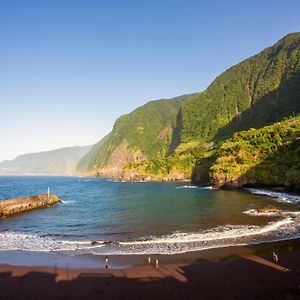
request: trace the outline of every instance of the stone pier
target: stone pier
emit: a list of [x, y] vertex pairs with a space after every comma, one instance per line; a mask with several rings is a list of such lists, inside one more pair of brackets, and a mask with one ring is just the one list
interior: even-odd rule
[[41, 195], [37, 195], [19, 198], [13, 199], [4, 200], [0, 200], [0, 219], [7, 218], [5, 217], [11, 216], [28, 211], [56, 204], [62, 202], [58, 197], [53, 194], [39, 194]]

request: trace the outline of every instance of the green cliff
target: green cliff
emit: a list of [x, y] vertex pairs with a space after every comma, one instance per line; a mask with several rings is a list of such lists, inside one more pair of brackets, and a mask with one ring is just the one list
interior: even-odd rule
[[300, 110], [300, 32], [288, 35], [279, 41], [274, 45], [264, 50], [260, 53], [232, 67], [216, 78], [206, 90], [193, 98], [182, 105], [178, 119], [180, 128], [179, 137], [179, 142], [188, 142], [193, 140], [197, 140], [206, 142], [211, 141], [218, 141], [223, 138], [231, 136], [234, 132], [248, 129], [252, 127], [257, 128], [279, 121], [284, 117], [297, 114]]
[[[283, 118], [297, 115], [300, 111], [300, 33], [293, 33], [288, 35], [272, 46], [232, 67], [217, 77], [205, 91], [199, 94], [183, 96], [169, 100], [163, 100], [151, 102], [118, 119], [108, 137], [82, 159], [80, 163], [86, 160], [91, 162], [86, 169], [91, 175], [110, 176], [121, 176], [127, 180], [172, 180], [191, 179], [198, 183], [205, 183], [212, 182], [219, 187], [231, 182], [238, 186], [244, 176], [238, 181], [234, 179], [222, 179], [221, 173], [209, 173], [208, 169], [215, 172], [224, 151], [221, 145], [226, 145], [235, 133], [252, 128], [258, 129], [282, 120]], [[285, 173], [297, 183], [298, 169], [283, 161], [282, 166], [286, 164]], [[262, 180], [262, 174], [255, 183], [273, 184], [286, 183], [288, 179], [281, 175], [278, 180]], [[251, 182], [255, 180], [250, 175], [241, 186], [251, 177]], [[287, 147], [279, 151], [289, 151]], [[239, 133], [246, 136], [250, 138], [246, 133]], [[266, 158], [262, 155], [261, 162]], [[252, 161], [255, 166], [257, 161]]]
[[164, 158], [169, 154], [174, 126], [176, 122], [176, 116], [182, 103], [195, 95], [185, 95], [170, 99], [163, 99], [149, 102], [130, 113], [117, 119], [110, 134], [93, 147], [87, 155], [81, 159], [77, 167], [77, 172], [91, 175], [110, 176], [119, 176], [124, 165], [131, 162], [139, 162], [156, 158]]
[[216, 159], [209, 170], [210, 180], [213, 185], [220, 187], [240, 187], [250, 185], [259, 185], [278, 186], [283, 185], [292, 190], [296, 190], [300, 191], [300, 115], [297, 117], [288, 119], [278, 123], [258, 129], [252, 129], [240, 132], [234, 134], [233, 138], [226, 141], [218, 148]]
[[[203, 184], [213, 184], [217, 186], [233, 185], [240, 186], [246, 184], [257, 184], [261, 183], [267, 185], [286, 184], [288, 179], [281, 175], [276, 179], [270, 176], [268, 180], [257, 174], [257, 182], [254, 175], [246, 177], [240, 175], [239, 164], [231, 168], [236, 171], [236, 177], [231, 173], [232, 179], [222, 178], [223, 174], [218, 177], [216, 172], [209, 174], [209, 170], [223, 150], [219, 145], [227, 138], [232, 136], [236, 132], [254, 127], [258, 128], [278, 121], [285, 117], [292, 116], [300, 112], [300, 33], [295, 33], [287, 36], [273, 46], [229, 69], [222, 74], [203, 92], [183, 103], [178, 114], [172, 142], [174, 152], [167, 158], [126, 165], [122, 176], [127, 180], [175, 180], [192, 178], [193, 182]], [[289, 174], [290, 186], [293, 186], [292, 177], [297, 186], [298, 169], [289, 165], [284, 159], [282, 163], [275, 161], [274, 164], [278, 163]], [[257, 163], [249, 156], [249, 165]], [[215, 164], [212, 170], [216, 171], [219, 165]], [[281, 151], [289, 153], [287, 148], [282, 148]], [[231, 148], [227, 154], [230, 158]], [[280, 129], [277, 125], [274, 130]]]

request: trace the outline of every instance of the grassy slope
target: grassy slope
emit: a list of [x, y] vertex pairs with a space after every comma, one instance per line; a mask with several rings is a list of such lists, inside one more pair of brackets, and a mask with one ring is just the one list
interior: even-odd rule
[[218, 150], [217, 158], [210, 169], [210, 174], [211, 182], [218, 186], [230, 185], [231, 186], [242, 186], [246, 184], [280, 185], [284, 184], [292, 187], [300, 186], [300, 116], [299, 116], [259, 129], [252, 129], [234, 134], [233, 138], [226, 141], [222, 145]]

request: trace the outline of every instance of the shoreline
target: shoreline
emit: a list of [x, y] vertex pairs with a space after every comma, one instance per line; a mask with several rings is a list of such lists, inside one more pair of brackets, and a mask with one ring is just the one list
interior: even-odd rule
[[270, 255], [275, 251], [288, 251], [292, 248], [300, 251], [300, 238], [296, 237], [291, 239], [257, 243], [244, 245], [239, 245], [215, 247], [178, 253], [164, 254], [137, 254], [85, 254], [65, 255], [52, 251], [36, 251], [8, 250], [0, 251], [0, 266], [5, 265], [13, 267], [44, 268], [54, 267], [57, 268], [82, 269], [105, 269], [105, 257], [109, 256], [109, 268], [115, 270], [147, 265], [148, 258], [150, 255], [152, 263], [156, 259], [163, 263], [171, 264], [186, 263], [192, 264], [199, 260], [205, 261], [207, 257], [215, 256], [214, 260], [222, 261], [227, 259], [237, 258], [243, 255]]
[[[85, 267], [72, 268], [68, 265], [58, 267], [57, 265], [47, 266], [14, 266], [6, 264], [0, 264], [0, 282], [6, 287], [0, 290], [0, 299], [29, 299], [33, 298], [48, 299], [60, 298], [67, 299], [157, 299], [226, 299], [300, 299], [300, 293], [300, 239], [256, 245], [217, 248], [174, 255], [160, 255], [152, 256], [151, 265], [147, 264], [147, 255], [109, 256], [108, 267], [90, 268]], [[273, 251], [278, 255], [279, 260], [276, 264], [272, 258]], [[122, 260], [123, 268], [113, 268], [113, 264], [119, 264]], [[159, 259], [159, 266], [155, 267], [155, 259]], [[104, 257], [100, 257], [104, 266]], [[127, 267], [123, 262], [127, 261]]]

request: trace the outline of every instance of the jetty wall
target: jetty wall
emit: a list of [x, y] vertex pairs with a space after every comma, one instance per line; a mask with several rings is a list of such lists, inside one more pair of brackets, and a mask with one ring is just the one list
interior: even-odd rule
[[56, 204], [62, 202], [56, 195], [52, 194], [39, 194], [41, 195], [37, 195], [19, 198], [14, 199], [0, 200], [0, 219], [1, 219], [24, 212], [29, 211], [40, 208], [45, 207]]

